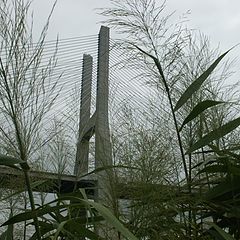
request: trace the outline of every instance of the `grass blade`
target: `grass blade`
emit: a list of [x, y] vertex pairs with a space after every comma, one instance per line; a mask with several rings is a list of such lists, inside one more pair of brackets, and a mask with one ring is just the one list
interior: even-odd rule
[[[124, 236], [128, 239], [131, 240], [138, 240], [121, 222], [106, 208], [100, 204], [95, 202], [87, 201], [87, 203], [93, 207], [103, 216], [105, 220], [111, 224], [111, 226], [112, 226], [118, 230]], [[85, 201], [84, 199], [83, 201]]]
[[26, 163], [20, 159], [14, 157], [1, 154], [0, 155], [0, 165], [2, 165], [10, 167], [20, 169], [14, 165], [16, 164], [21, 164]]
[[7, 226], [5, 225], [13, 224], [29, 220], [34, 219], [34, 217], [38, 216], [39, 217], [49, 213], [57, 211], [61, 209], [64, 209], [70, 206], [76, 206], [74, 207], [83, 206], [80, 204], [72, 204], [70, 205], [64, 205], [50, 206], [46, 205], [37, 209], [34, 211], [29, 211], [22, 213], [16, 215], [11, 218], [1, 225], [2, 226]]
[[227, 233], [214, 223], [208, 223], [208, 225], [209, 225], [215, 229], [223, 238], [223, 239], [228, 240], [235, 240], [231, 235]]
[[211, 74], [218, 64], [231, 49], [227, 51], [215, 60], [213, 64], [204, 72], [187, 88], [178, 101], [174, 109], [174, 111], [176, 111], [181, 108], [194, 93], [199, 90], [199, 89], [203, 83], [209, 76]]
[[68, 231], [66, 232], [74, 233], [74, 236], [78, 237], [79, 239], [84, 237], [85, 238], [93, 240], [104, 240], [103, 238], [99, 236], [94, 232], [90, 231], [86, 226], [78, 224], [80, 223], [78, 222], [73, 219], [72, 219], [68, 221], [64, 224], [64, 230]]
[[232, 131], [240, 125], [240, 117], [239, 117], [214, 130], [210, 132], [198, 141], [192, 145], [188, 151], [187, 150], [186, 154], [189, 154], [196, 150], [205, 146], [209, 144], [213, 141], [218, 139], [224, 136]]
[[[0, 199], [2, 201], [6, 200], [16, 195], [20, 194], [25, 191], [26, 191], [26, 188], [23, 188], [5, 197]], [[43, 184], [47, 184], [48, 182], [48, 180], [40, 180], [42, 181], [37, 181], [32, 183], [31, 185], [32, 189], [42, 186]]]
[[196, 118], [199, 115], [204, 111], [209, 108], [217, 105], [220, 104], [225, 103], [221, 101], [206, 100], [204, 101], [203, 101], [197, 104], [185, 119], [182, 124], [182, 125], [179, 130], [180, 132], [184, 126], [185, 125], [189, 122]]
[[[8, 227], [6, 231], [1, 234], [0, 239], [1, 240], [13, 240], [14, 235], [13, 232], [14, 234], [14, 229], [12, 224], [11, 224], [9, 225], [8, 226]], [[10, 218], [12, 217], [12, 213], [11, 212], [9, 218]]]

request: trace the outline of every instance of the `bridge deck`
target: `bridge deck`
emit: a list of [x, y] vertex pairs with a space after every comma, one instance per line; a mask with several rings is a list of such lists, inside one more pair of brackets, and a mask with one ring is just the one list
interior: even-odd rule
[[[60, 174], [48, 172], [36, 171], [30, 171], [30, 176], [33, 182], [40, 181], [45, 181], [47, 183], [32, 189], [35, 191], [40, 191], [52, 193], [56, 192], [63, 193], [68, 193], [73, 191], [75, 184], [77, 188], [84, 188], [87, 194], [90, 198], [94, 197], [97, 184], [96, 178], [85, 177], [79, 180], [74, 175]], [[23, 172], [19, 170], [6, 167], [0, 165], [0, 184], [1, 188], [16, 189], [20, 189], [24, 188], [25, 184]]]

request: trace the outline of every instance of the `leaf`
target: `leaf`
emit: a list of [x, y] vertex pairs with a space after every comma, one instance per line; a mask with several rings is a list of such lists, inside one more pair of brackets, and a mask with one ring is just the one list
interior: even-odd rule
[[185, 119], [182, 124], [182, 125], [179, 130], [180, 131], [182, 130], [183, 126], [187, 124], [187, 123], [191, 121], [199, 115], [204, 111], [209, 108], [217, 105], [220, 104], [225, 103], [221, 101], [206, 100], [204, 101], [203, 101], [197, 104]]
[[16, 167], [15, 164], [21, 164], [26, 163], [20, 159], [14, 157], [1, 154], [0, 155], [0, 165], [2, 165], [10, 167], [20, 169]]
[[238, 166], [228, 166], [228, 169], [229, 173], [234, 174], [232, 175], [240, 176], [240, 167]]
[[225, 173], [229, 170], [228, 169], [226, 166], [222, 165], [211, 165], [213, 166], [208, 166], [203, 169], [197, 173], [199, 174], [204, 172], [211, 173], [217, 173], [222, 172], [220, 173]]
[[7, 238], [7, 230], [3, 232], [0, 236], [0, 240], [6, 240]]
[[83, 197], [83, 199], [87, 200], [88, 199], [86, 194], [85, 189], [80, 188], [79, 190]]
[[[80, 202], [79, 204], [75, 204], [59, 205], [55, 206], [43, 205], [45, 206], [39, 208], [34, 211], [30, 211], [23, 213], [21, 213], [11, 218], [3, 224], [1, 225], [3, 226], [29, 220], [35, 218], [36, 216], [39, 217], [52, 212], [62, 209], [72, 207], [77, 207], [75, 208], [82, 207], [84, 203], [84, 205], [91, 206], [97, 210], [102, 217], [120, 232], [121, 232], [123, 236], [130, 240], [137, 240], [137, 238], [126, 228], [123, 225], [108, 209], [98, 203], [92, 202], [88, 200], [84, 200], [76, 197], [69, 196], [65, 196], [60, 198], [60, 202], [62, 200], [78, 199]], [[59, 232], [61, 231], [66, 223], [63, 223], [59, 228]], [[57, 201], [55, 200], [56, 201], [51, 201], [53, 202]]]
[[[14, 229], [12, 224], [10, 225], [8, 225], [8, 227], [6, 231], [1, 234], [0, 239], [1, 240], [13, 240], [13, 233]], [[11, 212], [9, 218], [12, 217], [12, 213]]]
[[227, 233], [214, 223], [209, 223], [211, 222], [207, 223], [209, 225], [215, 229], [225, 240], [235, 240], [231, 235]]
[[125, 165], [107, 165], [103, 167], [99, 167], [92, 171], [86, 174], [80, 176], [79, 179], [90, 175], [93, 174], [97, 173], [111, 169], [119, 168], [134, 169], [139, 170], [139, 168], [135, 167], [133, 167]]
[[42, 207], [38, 208], [34, 211], [29, 211], [22, 213], [16, 215], [11, 218], [1, 225], [1, 226], [5, 226], [10, 224], [14, 224], [20, 222], [29, 220], [33, 219], [37, 216], [38, 217], [42, 216], [51, 212], [54, 212], [61, 209], [65, 209], [67, 207], [71, 206], [78, 207], [83, 205], [81, 204], [71, 204], [69, 205], [61, 205], [53, 206], [45, 205]]
[[[6, 240], [12, 240], [13, 238], [14, 229], [13, 224], [12, 224], [8, 225], [8, 226], [6, 234]], [[12, 213], [11, 212], [10, 217], [12, 217]]]
[[[240, 185], [239, 184], [240, 178], [238, 177], [233, 177], [232, 179], [228, 179], [225, 181], [220, 183], [216, 186], [210, 189], [206, 194], [206, 199], [209, 200], [217, 198], [223, 196], [225, 194], [230, 193], [236, 190], [240, 189]], [[233, 196], [231, 195], [233, 194], [229, 194], [229, 197]]]
[[98, 203], [89, 201], [83, 200], [84, 201], [88, 204], [95, 208], [104, 218], [108, 223], [119, 231], [124, 236], [128, 239], [131, 240], [138, 240], [121, 222], [105, 207]]
[[71, 233], [75, 236], [79, 238], [84, 237], [93, 240], [103, 240], [103, 238], [102, 238], [95, 233], [86, 228], [86, 226], [79, 225], [79, 222], [74, 219], [71, 219], [65, 223], [64, 228], [65, 230]]
[[213, 141], [218, 139], [224, 136], [232, 131], [240, 125], [240, 117], [238, 118], [233, 120], [218, 128], [212, 131], [207, 134], [202, 138], [191, 146], [189, 150], [185, 153], [188, 154], [189, 154], [196, 150], [205, 146], [209, 144]]
[[194, 93], [199, 90], [199, 89], [203, 83], [208, 77], [216, 67], [218, 64], [223, 58], [231, 49], [227, 51], [215, 60], [211, 66], [196, 79], [185, 91], [180, 98], [177, 103], [174, 109], [174, 111], [176, 111], [181, 108]]
[[[25, 191], [26, 191], [26, 188], [22, 188], [21, 190], [14, 192], [14, 193], [7, 196], [1, 199], [0, 200], [3, 201], [8, 199]], [[42, 181], [37, 181], [32, 183], [31, 186], [32, 190], [33, 189], [42, 185], [48, 182], [48, 180], [40, 180]]]
[[236, 206], [240, 204], [237, 203], [239, 202], [235, 200], [237, 199], [233, 199], [236, 201], [233, 201], [232, 208], [228, 210], [228, 216], [229, 218], [234, 217], [239, 219], [240, 217], [240, 208]]
[[64, 227], [64, 226], [66, 223], [66, 221], [62, 221], [64, 222], [59, 223], [56, 233], [54, 235], [53, 240], [57, 240], [60, 233], [61, 232], [63, 231]]
[[[51, 223], [50, 223], [39, 221], [40, 228], [41, 234], [42, 236], [50, 232], [51, 230], [52, 232], [55, 228], [53, 224]], [[31, 240], [38, 240], [38, 237], [36, 232], [28, 239]]]
[[71, 221], [73, 221], [77, 223], [79, 227], [80, 224], [81, 225], [85, 225], [87, 222], [87, 224], [91, 224], [103, 221], [105, 219], [102, 216], [98, 215], [88, 217], [85, 215], [86, 216], [74, 217], [74, 218], [67, 221], [67, 224], [71, 224]]

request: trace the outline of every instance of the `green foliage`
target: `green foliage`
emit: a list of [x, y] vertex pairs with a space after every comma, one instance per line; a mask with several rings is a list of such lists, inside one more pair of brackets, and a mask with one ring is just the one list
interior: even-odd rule
[[205, 146], [212, 143], [215, 140], [217, 140], [231, 132], [235, 129], [240, 125], [240, 117], [239, 117], [223, 125], [216, 129], [215, 129], [204, 136], [198, 141], [191, 146], [188, 150], [186, 154], [192, 153], [192, 152]]
[[17, 158], [13, 158], [15, 157], [8, 156], [1, 154], [0, 157], [0, 165], [2, 165], [10, 167], [20, 169], [16, 166], [14, 165], [18, 164], [24, 164], [25, 162]]
[[198, 91], [204, 82], [209, 76], [217, 66], [219, 63], [231, 49], [230, 49], [223, 54], [214, 61], [209, 68], [205, 71], [193, 82], [191, 84], [185, 91], [181, 96], [176, 105], [174, 109], [174, 111], [176, 111], [180, 109], [192, 96], [196, 91]]
[[[147, 138], [135, 133], [137, 128], [130, 124], [128, 129], [123, 130], [124, 135], [123, 139], [116, 148], [116, 152], [125, 147], [120, 158], [124, 163], [128, 162], [130, 166], [140, 165], [144, 171], [127, 171], [123, 173], [131, 180], [122, 187], [125, 191], [125, 195], [132, 199], [129, 208], [131, 216], [127, 215], [128, 225], [132, 232], [141, 239], [239, 239], [239, 183], [239, 147], [232, 151], [225, 151], [231, 144], [229, 140], [234, 136], [237, 140], [240, 121], [238, 115], [239, 109], [234, 105], [235, 110], [230, 109], [229, 95], [226, 100], [219, 90], [219, 86], [227, 75], [225, 72], [227, 65], [224, 59], [231, 49], [222, 54], [209, 49], [208, 40], [200, 38], [200, 45], [198, 35], [194, 41], [191, 31], [187, 31], [189, 42], [181, 30], [168, 35], [169, 27], [167, 23], [168, 17], [160, 17], [165, 7], [164, 3], [157, 8], [155, 1], [148, 0], [138, 1], [112, 1], [115, 8], [103, 11], [103, 15], [108, 17], [108, 23], [127, 35], [125, 48], [133, 53], [133, 59], [128, 59], [130, 66], [134, 65], [134, 59], [137, 68], [142, 68], [146, 78], [150, 75], [152, 80], [145, 80], [156, 88], [161, 97], [156, 107], [158, 111], [156, 115], [151, 115], [150, 111], [146, 111], [149, 120], [146, 125]], [[157, 151], [148, 140], [158, 136], [159, 140], [157, 149], [165, 148], [164, 155], [158, 157], [158, 164], [154, 165], [155, 159], [150, 153]], [[162, 162], [168, 163], [170, 159], [174, 159], [176, 164], [168, 168]], [[153, 169], [148, 166], [162, 166], [161, 175], [157, 167]], [[169, 115], [162, 111], [161, 107], [170, 111]], [[156, 128], [150, 128], [152, 122], [156, 124]], [[182, 41], [182, 45], [174, 36]], [[188, 53], [185, 47], [189, 46]], [[159, 173], [159, 178], [155, 175]], [[165, 117], [165, 121], [161, 121]], [[207, 224], [210, 220], [211, 224]]]
[[[37, 217], [42, 219], [39, 223], [40, 231], [43, 236], [53, 236], [53, 239], [58, 239], [59, 236], [78, 237], [86, 237], [93, 240], [98, 239], [102, 239], [102, 237], [97, 235], [94, 231], [90, 230], [95, 225], [99, 222], [104, 220], [113, 227], [127, 239], [132, 240], [137, 240], [137, 238], [121, 223], [116, 218], [107, 208], [98, 203], [89, 200], [82, 197], [82, 194], [75, 192], [77, 193], [67, 194], [60, 196], [56, 199], [33, 210], [18, 214], [8, 219], [2, 226], [8, 226], [25, 221], [31, 220]], [[37, 235], [35, 232], [30, 239], [37, 239]], [[46, 215], [50, 215], [53, 220], [47, 220]], [[90, 214], [90, 217], [87, 217], [88, 213]], [[75, 215], [77, 211], [79, 214]], [[34, 222], [30, 223], [34, 225]]]
[[[21, 188], [23, 189], [19, 189], [13, 193], [6, 196], [2, 198], [1, 197], [1, 201], [4, 201], [10, 199], [15, 196], [17, 196], [24, 192], [25, 192], [25, 187]], [[31, 188], [34, 189], [41, 187], [40, 188], [42, 187], [40, 186], [46, 186], [48, 183], [48, 181], [36, 181], [31, 183]]]
[[[225, 239], [235, 239], [231, 237], [234, 236], [237, 240], [240, 235], [239, 227], [240, 221], [240, 216], [239, 211], [238, 204], [240, 200], [239, 196], [240, 190], [239, 184], [240, 178], [240, 173], [239, 158], [237, 154], [234, 154], [228, 150], [222, 150], [215, 146], [211, 146], [212, 149], [214, 149], [214, 153], [213, 160], [205, 164], [203, 168], [199, 173], [200, 175], [205, 173], [209, 174], [210, 179], [211, 175], [214, 180], [209, 190], [205, 192], [204, 197], [204, 202], [205, 206], [209, 213], [213, 218], [215, 222], [209, 224]], [[228, 233], [225, 232], [224, 229], [228, 229]]]
[[[14, 238], [14, 234], [13, 230], [14, 230], [13, 224], [9, 224], [11, 225], [8, 225], [7, 230], [1, 234], [0, 239], [1, 240], [13, 240]], [[12, 212], [9, 217], [10, 219], [12, 216]]]
[[[240, 124], [240, 117], [233, 117], [223, 111], [223, 117], [217, 113], [224, 102], [212, 89], [205, 90], [204, 85], [212, 86], [212, 78], [216, 68], [231, 49], [209, 62], [208, 54], [202, 64], [202, 52], [207, 51], [205, 43], [195, 55], [199, 62], [197, 66], [189, 66], [187, 62], [188, 57], [183, 46], [190, 42], [184, 42], [181, 31], [173, 34], [163, 43], [158, 43], [158, 38], [162, 38], [161, 31], [164, 35], [167, 31], [164, 25], [168, 18], [161, 19], [159, 26], [157, 22], [164, 6], [155, 10], [155, 1], [144, 1], [124, 1], [130, 8], [130, 12], [126, 6], [120, 10], [114, 10], [112, 23], [117, 23], [129, 30], [130, 36], [134, 34], [134, 42], [128, 42], [128, 47], [144, 59], [137, 59], [138, 63], [143, 62], [156, 80], [158, 89], [164, 96], [171, 112], [165, 119], [152, 127], [149, 121], [146, 127], [135, 126], [127, 120], [128, 128], [122, 131], [123, 136], [119, 137], [115, 150], [119, 151], [116, 160], [120, 162], [115, 167], [107, 166], [93, 170], [91, 174], [114, 169], [119, 181], [111, 179], [113, 197], [117, 208], [119, 195], [128, 199], [127, 214], [115, 211], [114, 213], [101, 204], [88, 199], [86, 193], [82, 190], [63, 195], [58, 195], [55, 200], [41, 204], [37, 208], [34, 200], [33, 189], [41, 186], [44, 182], [31, 182], [29, 175], [28, 154], [35, 146], [44, 111], [36, 111], [37, 117], [29, 114], [30, 122], [18, 106], [24, 106], [22, 97], [15, 94], [21, 92], [24, 82], [18, 85], [19, 90], [8, 88], [16, 78], [8, 75], [2, 64], [1, 75], [9, 96], [14, 95], [14, 101], [8, 98], [1, 98], [4, 107], [9, 105], [5, 102], [10, 100], [10, 113], [6, 114], [10, 123], [14, 126], [13, 137], [9, 137], [5, 129], [0, 128], [5, 141], [3, 147], [10, 155], [9, 144], [13, 156], [20, 156], [16, 158], [6, 155], [0, 155], [0, 165], [23, 170], [31, 205], [31, 209], [10, 216], [2, 226], [7, 226], [6, 231], [0, 236], [0, 240], [9, 240], [14, 238], [14, 226], [24, 222], [35, 227], [35, 232], [30, 236], [30, 240], [51, 239], [105, 239], [100, 232], [109, 227], [117, 233], [119, 239], [127, 239], [131, 240], [142, 239], [158, 240], [181, 239], [201, 240], [210, 239], [240, 239], [240, 210], [239, 206], [240, 198], [240, 154], [239, 147], [231, 148], [230, 140]], [[26, 189], [19, 189], [18, 191], [1, 200], [5, 201], [21, 193]], [[58, 142], [58, 137], [55, 146], [51, 149], [53, 158], [57, 156]], [[121, 21], [117, 17], [129, 17], [138, 19], [129, 25], [129, 19]], [[29, 92], [39, 94], [45, 88], [34, 91], [30, 83]], [[46, 108], [50, 108], [55, 97], [52, 97]], [[64, 153], [66, 145], [61, 143], [61, 153]], [[37, 57], [41, 55], [41, 49], [33, 57], [40, 61]], [[153, 20], [153, 26], [148, 26], [149, 20]], [[211, 120], [210, 116], [216, 116], [217, 121]], [[26, 98], [31, 102], [35, 97], [33, 93], [33, 97]], [[115, 1], [120, 7], [122, 2]], [[29, 107], [36, 110], [29, 102]], [[40, 41], [44, 42], [45, 34]], [[45, 81], [44, 75], [40, 83]], [[159, 110], [158, 115], [163, 115]], [[108, 10], [106, 14], [112, 14]], [[16, 98], [17, 104], [13, 104]], [[33, 121], [40, 119], [37, 123]]]
[[209, 100], [205, 100], [205, 101], [198, 103], [189, 114], [184, 120], [179, 130], [180, 132], [184, 126], [191, 121], [197, 117], [203, 112], [207, 109], [211, 107], [216, 106], [216, 105], [224, 103], [225, 102], [217, 101]]
[[216, 229], [217, 232], [226, 240], [234, 240], [234, 238], [229, 234], [224, 231], [219, 227], [215, 224], [213, 223], [208, 223], [209, 225]]

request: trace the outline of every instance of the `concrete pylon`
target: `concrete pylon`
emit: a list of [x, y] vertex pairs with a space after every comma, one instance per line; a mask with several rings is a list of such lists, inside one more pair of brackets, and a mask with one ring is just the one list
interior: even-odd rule
[[[102, 26], [99, 33], [98, 52], [97, 86], [96, 107], [95, 139], [95, 168], [101, 168], [105, 169], [97, 173], [98, 190], [96, 200], [109, 207], [114, 211], [115, 207], [116, 200], [114, 186], [115, 181], [113, 168], [112, 170], [111, 166], [113, 165], [112, 154], [112, 147], [110, 137], [109, 121], [108, 112], [109, 90], [109, 28]], [[113, 239], [119, 239], [117, 234], [118, 233], [110, 229], [112, 228], [106, 224], [106, 228], [97, 229], [98, 233], [102, 236], [107, 236]]]
[[88, 173], [88, 167], [89, 163], [88, 159], [89, 153], [89, 141], [93, 133], [93, 132], [90, 134], [86, 134], [90, 131], [94, 130], [94, 123], [90, 124], [91, 97], [92, 79], [92, 70], [93, 60], [91, 56], [85, 54], [84, 53], [83, 58], [82, 78], [81, 91], [80, 114], [79, 125], [79, 131], [77, 147], [76, 159], [75, 163], [74, 174], [78, 177], [81, 175]]
[[110, 139], [110, 135], [108, 113], [109, 86], [109, 28], [102, 26], [100, 30], [99, 36], [98, 51], [98, 59], [97, 82], [97, 87], [96, 108], [96, 112], [95, 139], [95, 149], [96, 147], [95, 154], [95, 168], [102, 167], [108, 165], [112, 165], [112, 149]]
[[110, 134], [108, 112], [109, 88], [109, 28], [102, 26], [99, 33], [98, 52], [98, 59], [97, 82], [96, 110], [95, 136], [95, 168], [107, 167], [107, 170], [101, 171], [98, 175], [98, 184], [99, 188], [98, 193], [98, 200], [101, 201], [101, 198], [105, 204], [106, 202], [106, 198], [110, 198], [110, 180], [112, 172], [112, 169], [109, 169], [109, 166], [112, 166], [112, 148], [110, 138]]

